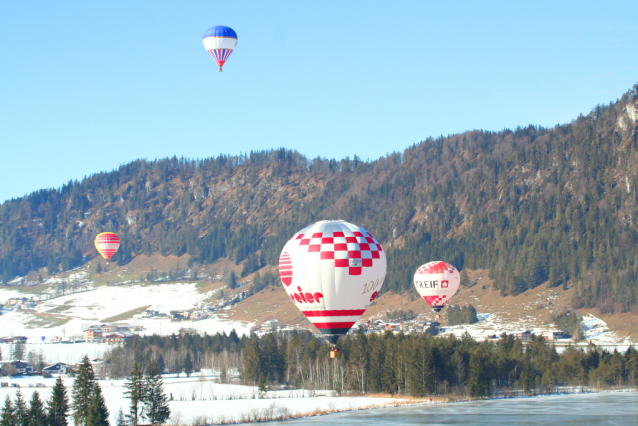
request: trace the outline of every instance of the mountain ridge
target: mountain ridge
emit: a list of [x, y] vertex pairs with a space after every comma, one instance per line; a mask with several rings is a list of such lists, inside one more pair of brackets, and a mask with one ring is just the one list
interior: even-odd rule
[[0, 205], [0, 273], [5, 284], [17, 276], [29, 276], [32, 283], [45, 267], [51, 274], [79, 266], [95, 255], [91, 240], [100, 231], [115, 231], [123, 242], [115, 260], [122, 266], [139, 254], [188, 255], [194, 264], [209, 264], [225, 257], [241, 267], [240, 275], [247, 275], [267, 265], [275, 266], [283, 243], [300, 228], [321, 219], [340, 218], [357, 224], [372, 232], [388, 251], [389, 267], [385, 290], [411, 291], [411, 274], [417, 266], [434, 258], [443, 258], [460, 268], [487, 269], [501, 295], [517, 295], [541, 284], [575, 286], [574, 307], [596, 307], [603, 312], [636, 310], [638, 290], [636, 271], [636, 196], [638, 153], [635, 111], [638, 85], [616, 102], [595, 107], [590, 114], [550, 129], [533, 126], [497, 132], [474, 131], [424, 141], [374, 161], [362, 161], [356, 156], [338, 161], [319, 158], [309, 159], [296, 152], [283, 149], [196, 160], [172, 158], [153, 161], [135, 160], [112, 172], [99, 173], [55, 190], [41, 190]]

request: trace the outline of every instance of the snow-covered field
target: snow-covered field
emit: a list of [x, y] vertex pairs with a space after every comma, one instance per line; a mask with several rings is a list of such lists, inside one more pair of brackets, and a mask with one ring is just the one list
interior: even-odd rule
[[[548, 336], [551, 332], [559, 330], [552, 324], [542, 327], [537, 326], [538, 321], [533, 317], [529, 315], [516, 321], [505, 321], [496, 314], [478, 314], [479, 322], [474, 324], [451, 326], [446, 326], [439, 335], [453, 335], [460, 337], [467, 332], [475, 339], [482, 340], [494, 335], [500, 336], [503, 332], [510, 334], [528, 330], [537, 335]], [[638, 347], [636, 343], [623, 338], [609, 329], [604, 321], [588, 313], [582, 319], [581, 328], [585, 342], [580, 342], [578, 346], [586, 346], [591, 342], [610, 351], [616, 350], [625, 351], [631, 346]], [[557, 345], [567, 345], [571, 343], [566, 339], [556, 340]]]
[[[43, 336], [47, 342], [59, 337], [80, 336], [89, 325], [101, 323], [105, 319], [117, 316], [131, 311], [140, 310], [133, 319], [127, 319], [119, 321], [143, 326], [145, 330], [138, 334], [154, 334], [169, 335], [184, 327], [192, 328], [201, 333], [229, 332], [234, 328], [239, 335], [248, 334], [251, 324], [227, 321], [223, 319], [223, 314], [215, 317], [193, 322], [172, 322], [166, 319], [139, 318], [144, 309], [151, 309], [163, 312], [189, 309], [202, 306], [207, 298], [213, 296], [216, 290], [206, 293], [199, 292], [196, 283], [174, 283], [170, 284], [134, 285], [128, 286], [100, 287], [94, 290], [77, 293], [39, 302], [33, 313], [25, 310], [7, 311], [0, 317], [0, 335], [22, 335], [28, 337], [30, 342], [39, 342]], [[0, 302], [21, 295], [16, 290], [0, 289]]]
[[[168, 397], [172, 395], [173, 400], [169, 402], [173, 421], [180, 419], [182, 424], [191, 422], [198, 417], [207, 417], [209, 423], [213, 421], [230, 420], [239, 421], [257, 413], [303, 414], [324, 410], [341, 410], [373, 407], [399, 402], [395, 399], [384, 398], [344, 397], [334, 396], [331, 391], [269, 391], [261, 395], [256, 387], [213, 383], [211, 375], [204, 377], [164, 377], [165, 392]], [[111, 424], [115, 424], [115, 418], [120, 408], [126, 411], [129, 402], [124, 397], [124, 380], [100, 381], [111, 416]], [[11, 383], [19, 383], [24, 398], [28, 400], [34, 390], [38, 390], [42, 399], [49, 398], [55, 379], [25, 378], [21, 379], [1, 380]], [[16, 388], [0, 388], [0, 400], [4, 401], [7, 394], [14, 398]], [[46, 388], [28, 387], [29, 383], [33, 384], [42, 383]], [[73, 379], [66, 379], [64, 381], [66, 387], [72, 387]]]
[[[100, 357], [111, 346], [102, 344], [85, 343], [69, 344], [29, 343], [25, 346], [27, 355], [31, 350], [35, 353], [43, 352], [45, 356], [45, 361], [49, 363], [62, 362], [68, 364], [74, 364], [80, 361], [87, 354], [91, 359]], [[5, 360], [9, 359], [11, 344], [0, 344], [0, 349]]]
[[[140, 318], [145, 309], [151, 309], [163, 312], [196, 308], [205, 304], [205, 300], [215, 295], [215, 290], [204, 294], [199, 291], [196, 283], [161, 284], [103, 287], [39, 302], [34, 310], [5, 311], [0, 317], [0, 336], [24, 336], [28, 338], [26, 351], [43, 351], [47, 360], [53, 362], [77, 363], [86, 353], [91, 357], [99, 357], [108, 349], [109, 345], [85, 343], [62, 344], [52, 342], [60, 339], [83, 338], [83, 331], [91, 325], [102, 323], [104, 319], [114, 317], [130, 311], [140, 311], [131, 319], [125, 319], [118, 321], [144, 327], [139, 335], [170, 335], [178, 332], [180, 328], [191, 328], [200, 333], [214, 334], [218, 332], [230, 333], [233, 329], [241, 336], [249, 333], [252, 323], [225, 320], [224, 313], [198, 321], [172, 322], [167, 318]], [[16, 290], [2, 288], [0, 292], [0, 304], [12, 297], [31, 297]], [[6, 360], [10, 351], [8, 344], [1, 344], [0, 348]]]

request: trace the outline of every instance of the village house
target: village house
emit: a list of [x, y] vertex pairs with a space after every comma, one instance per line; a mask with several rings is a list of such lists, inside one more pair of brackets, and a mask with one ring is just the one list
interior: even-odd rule
[[22, 361], [0, 361], [0, 368], [2, 371], [6, 371], [6, 366], [11, 365], [15, 368], [16, 372], [21, 375], [33, 373], [34, 367], [31, 365]]
[[100, 327], [100, 331], [104, 334], [108, 334], [112, 333], [117, 332], [117, 327], [110, 324], [102, 324]]
[[197, 332], [195, 329], [189, 328], [182, 328], [180, 329], [179, 330], [179, 334], [182, 336], [189, 334], [197, 334]]
[[114, 332], [116, 333], [109, 334], [104, 336], [104, 343], [109, 344], [121, 344], [125, 341], [124, 340], [135, 336], [135, 334], [128, 332]]
[[565, 338], [565, 333], [562, 331], [549, 331], [547, 335], [547, 340], [554, 340], [561, 339]]
[[201, 320], [207, 318], [207, 314], [205, 312], [198, 310], [194, 311], [190, 314], [190, 319], [194, 321], [199, 320]]
[[279, 324], [278, 320], [274, 319], [272, 320], [267, 320], [262, 323], [262, 329], [267, 332], [273, 332], [277, 331]]
[[97, 331], [89, 328], [89, 329], [85, 331], [84, 336], [84, 337], [87, 342], [98, 342], [102, 340], [103, 336], [103, 335], [102, 331]]
[[524, 331], [511, 334], [516, 338], [520, 340], [524, 343], [528, 342], [531, 338], [532, 333], [528, 330]]
[[53, 364], [43, 368], [41, 372], [48, 374], [52, 376], [57, 376], [66, 374], [69, 368], [70, 367], [66, 364], [58, 362], [58, 363]]
[[27, 339], [27, 337], [23, 336], [13, 336], [9, 337], [4, 337], [0, 338], [0, 343], [7, 343], [11, 344], [12, 343], [16, 343], [20, 341], [24, 343], [26, 343]]

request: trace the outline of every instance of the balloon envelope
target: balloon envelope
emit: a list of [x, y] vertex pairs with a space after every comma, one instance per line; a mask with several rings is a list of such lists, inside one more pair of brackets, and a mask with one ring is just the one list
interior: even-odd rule
[[120, 245], [120, 240], [118, 236], [114, 233], [110, 232], [105, 232], [97, 235], [95, 241], [95, 246], [99, 253], [108, 261], [109, 261], [118, 249]]
[[286, 291], [296, 305], [325, 337], [330, 343], [335, 344], [340, 336], [346, 334], [377, 296], [383, 284], [386, 272], [386, 256], [379, 242], [365, 229], [341, 220], [329, 220], [316, 223], [299, 231], [287, 242], [282, 251], [279, 262], [280, 277]]
[[45, 340], [45, 336], [42, 336], [41, 339], [43, 342]]
[[237, 35], [233, 29], [225, 26], [215, 26], [208, 29], [203, 36], [203, 44], [205, 48], [215, 60], [220, 68], [220, 72], [224, 64], [236, 47], [237, 41]]
[[418, 268], [414, 276], [414, 284], [417, 291], [432, 308], [438, 313], [457, 291], [460, 283], [460, 275], [457, 269], [453, 266], [445, 262], [439, 261], [433, 261], [425, 264]]

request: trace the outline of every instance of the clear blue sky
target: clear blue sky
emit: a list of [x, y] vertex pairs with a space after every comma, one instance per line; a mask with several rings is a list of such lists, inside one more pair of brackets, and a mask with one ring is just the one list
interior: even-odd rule
[[[152, 159], [174, 155], [198, 158], [282, 147], [295, 149], [310, 157], [342, 158], [356, 154], [368, 160], [405, 148], [429, 137], [478, 129], [497, 130], [532, 124], [550, 126], [568, 121], [598, 104], [615, 100], [638, 81], [638, 2], [529, 1], [480, 2], [378, 1], [130, 1], [0, 1], [0, 202], [38, 189], [51, 187], [140, 158]], [[238, 33], [238, 47], [219, 74], [216, 64], [202, 46], [202, 34], [213, 25], [228, 25]]]

